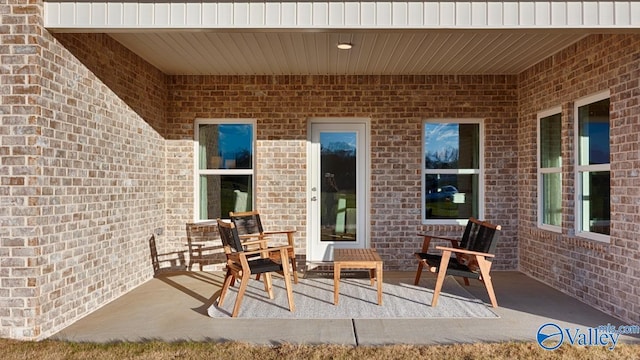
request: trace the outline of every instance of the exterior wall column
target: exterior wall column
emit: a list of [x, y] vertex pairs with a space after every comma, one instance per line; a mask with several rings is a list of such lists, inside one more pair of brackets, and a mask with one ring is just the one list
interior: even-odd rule
[[0, 336], [12, 338], [36, 338], [41, 334], [40, 319], [42, 312], [40, 306], [40, 287], [45, 269], [42, 259], [42, 251], [39, 240], [42, 234], [42, 213], [43, 190], [40, 178], [44, 171], [41, 160], [44, 149], [40, 141], [45, 122], [41, 102], [43, 77], [40, 65], [42, 61], [42, 18], [43, 6], [41, 1], [18, 0], [0, 5], [3, 23], [0, 27], [0, 88], [2, 98], [0, 102], [1, 123], [0, 132], [0, 231]]
[[[0, 53], [0, 227], [0, 337], [37, 341], [51, 335], [151, 278], [154, 273], [151, 244], [166, 263], [184, 267], [184, 243], [168, 237], [165, 230], [165, 127], [166, 76], [108, 36], [100, 34], [51, 34], [43, 27], [43, 5], [41, 1], [18, 0], [0, 6], [2, 16]], [[183, 223], [181, 237], [186, 236]]]

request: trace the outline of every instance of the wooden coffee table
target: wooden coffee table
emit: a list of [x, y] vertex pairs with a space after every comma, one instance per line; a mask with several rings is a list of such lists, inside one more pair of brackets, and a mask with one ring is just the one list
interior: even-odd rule
[[372, 286], [377, 279], [378, 305], [382, 305], [382, 292], [383, 270], [383, 264], [382, 260], [375, 249], [334, 249], [333, 255], [334, 273], [334, 304], [337, 305], [339, 296], [339, 286], [342, 268], [355, 269], [368, 269]]

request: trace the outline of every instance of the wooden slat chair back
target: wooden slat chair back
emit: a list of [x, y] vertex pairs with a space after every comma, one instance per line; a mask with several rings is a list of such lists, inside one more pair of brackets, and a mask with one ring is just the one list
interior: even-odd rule
[[[264, 288], [270, 299], [274, 298], [273, 293], [271, 273], [276, 272], [283, 274], [289, 305], [290, 312], [295, 310], [287, 255], [289, 246], [271, 247], [267, 248], [265, 238], [259, 237], [254, 240], [241, 239], [236, 227], [233, 223], [217, 219], [218, 229], [227, 258], [225, 280], [218, 301], [218, 306], [222, 306], [229, 288], [236, 279], [241, 280], [231, 317], [237, 317], [241, 303], [252, 274], [264, 274]], [[244, 250], [248, 246], [257, 246], [257, 250]], [[275, 262], [273, 254], [278, 254], [277, 258], [282, 262]]]
[[[490, 270], [501, 228], [501, 225], [495, 225], [485, 221], [480, 221], [471, 217], [460, 240], [440, 237], [426, 234], [420, 234], [425, 237], [422, 252], [416, 253], [419, 263], [415, 281], [416, 286], [419, 282], [420, 274], [425, 266], [432, 272], [438, 274], [432, 302], [432, 306], [436, 306], [439, 295], [446, 275], [450, 275], [463, 277], [465, 284], [469, 285], [468, 278], [477, 279], [484, 283], [493, 307], [498, 307], [490, 275]], [[429, 243], [432, 238], [451, 240], [451, 247], [436, 246], [436, 250], [442, 251], [440, 255], [427, 253]]]
[[290, 247], [288, 254], [294, 281], [297, 285], [298, 281], [297, 264], [295, 250], [295, 244], [293, 234], [297, 231], [291, 230], [265, 231], [258, 211], [248, 211], [244, 212], [230, 212], [230, 218], [238, 230], [241, 237], [255, 235], [257, 234], [263, 237], [268, 237], [273, 239], [276, 236], [285, 235], [287, 243]]

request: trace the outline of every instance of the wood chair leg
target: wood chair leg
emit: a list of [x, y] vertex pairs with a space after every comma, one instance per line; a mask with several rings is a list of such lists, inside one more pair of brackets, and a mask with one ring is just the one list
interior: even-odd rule
[[415, 278], [414, 285], [418, 285], [419, 283], [422, 272], [423, 271], [424, 263], [423, 261], [420, 261], [418, 265], [418, 267]]
[[232, 317], [237, 317], [237, 315], [239, 311], [242, 299], [247, 288], [248, 283], [250, 279], [250, 275], [249, 273], [245, 274], [243, 270], [242, 278], [241, 279], [237, 297], [234, 306], [232, 314]]
[[225, 277], [221, 292], [218, 301], [218, 306], [222, 306], [229, 287], [231, 286], [233, 280], [234, 283], [234, 277], [230, 270], [228, 269], [226, 274]]
[[383, 268], [382, 263], [378, 263], [375, 270], [376, 274], [377, 288], [377, 295], [378, 305], [382, 305], [382, 293], [383, 273]]
[[272, 278], [271, 274], [267, 272], [267, 273], [262, 274], [264, 275], [264, 282], [265, 290], [267, 293], [269, 297], [269, 299], [274, 299], [274, 296], [272, 282]]
[[434, 307], [437, 305], [439, 295], [441, 291], [446, 274], [449, 262], [451, 255], [451, 251], [443, 251], [440, 266], [438, 270], [438, 273], [431, 306]]
[[293, 256], [291, 256], [290, 260], [293, 273], [294, 281], [295, 284], [298, 284], [298, 277], [297, 266], [297, 262], [294, 254]]
[[[295, 306], [293, 298], [292, 290], [291, 277], [290, 279], [289, 269], [288, 258], [285, 256], [283, 256], [283, 275], [287, 292], [287, 296], [289, 305], [289, 308], [291, 312], [295, 311]], [[294, 273], [294, 278], [296, 277]]]
[[478, 256], [478, 265], [479, 265], [482, 278], [482, 281], [484, 284], [490, 299], [493, 308], [497, 308], [498, 306], [496, 298], [494, 291], [490, 274], [490, 269], [491, 263], [483, 258]]
[[491, 278], [488, 278], [483, 281], [485, 285], [487, 291], [493, 308], [497, 308], [498, 306], [495, 294], [493, 288]]
[[295, 255], [295, 242], [293, 236], [293, 232], [287, 232], [287, 241], [288, 243], [291, 247], [287, 252], [292, 269], [293, 273], [294, 281], [295, 284], [298, 284], [297, 262]]

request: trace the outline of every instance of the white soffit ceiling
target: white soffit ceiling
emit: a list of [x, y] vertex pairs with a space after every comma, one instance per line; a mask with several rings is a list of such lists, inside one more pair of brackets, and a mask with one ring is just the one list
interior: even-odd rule
[[[120, 32], [109, 33], [113, 38], [165, 73], [172, 75], [287, 75], [372, 75], [457, 74], [516, 74], [577, 41], [584, 36], [585, 32], [550, 31], [444, 30], [398, 30], [386, 31], [380, 30], [345, 32], [289, 31], [210, 30], [206, 31]], [[349, 42], [353, 44], [352, 50], [339, 50], [336, 46], [338, 42]]]
[[[167, 74], [249, 74], [279, 75], [284, 74], [366, 74], [516, 74], [577, 41], [590, 33], [607, 32], [640, 32], [640, 1], [607, 0], [535, 1], [500, 0], [492, 1], [475, 0], [413, 1], [304, 0], [286, 1], [262, 0], [131, 0], [119, 1], [97, 0], [51, 0], [44, 3], [45, 27], [52, 32], [105, 32]], [[339, 41], [353, 42], [353, 49], [346, 51], [335, 48]]]

